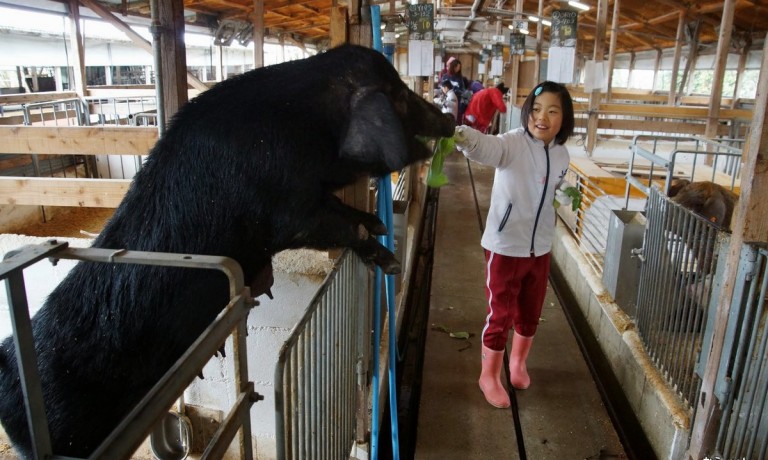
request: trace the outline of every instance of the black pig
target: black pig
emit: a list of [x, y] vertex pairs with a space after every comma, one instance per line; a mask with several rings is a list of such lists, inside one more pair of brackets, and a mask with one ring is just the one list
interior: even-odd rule
[[[399, 271], [397, 259], [372, 236], [386, 231], [379, 218], [343, 204], [333, 193], [364, 175], [380, 176], [432, 155], [418, 137], [452, 136], [455, 122], [407, 88], [389, 62], [374, 50], [346, 45], [310, 58], [254, 70], [220, 83], [183, 106], [173, 118], [166, 133], [157, 142], [117, 210], [94, 243], [93, 247], [227, 256], [238, 260], [255, 297], [268, 291], [271, 281], [271, 256], [284, 249], [304, 247], [320, 249], [350, 247], [367, 262], [377, 264], [390, 274]], [[228, 302], [227, 278], [209, 271], [137, 265], [79, 263], [60, 284], [31, 321], [54, 454], [87, 457], [183, 353]], [[13, 342], [10, 337], [0, 345], [0, 419], [15, 447], [24, 457], [32, 454]]]

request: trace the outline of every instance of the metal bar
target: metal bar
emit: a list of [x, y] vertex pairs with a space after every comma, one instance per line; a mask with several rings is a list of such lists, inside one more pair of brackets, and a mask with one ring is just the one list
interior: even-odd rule
[[9, 304], [10, 315], [13, 328], [13, 336], [22, 392], [24, 397], [27, 422], [29, 427], [34, 458], [39, 459], [44, 459], [50, 456], [52, 451], [49, 429], [46, 415], [41, 383], [37, 363], [37, 354], [35, 348], [23, 276], [23, 272], [16, 271], [5, 277], [5, 281]]
[[[216, 432], [203, 453], [200, 458], [201, 460], [218, 459], [223, 458], [228, 448], [241, 426], [244, 419], [250, 419], [250, 408], [255, 401], [255, 394], [253, 382], [247, 382], [240, 392], [236, 402], [223, 422]], [[249, 449], [250, 455], [244, 458], [252, 458], [252, 449]], [[241, 459], [243, 453], [241, 448]]]
[[[253, 390], [253, 383], [249, 381], [248, 373], [247, 354], [247, 325], [245, 320], [239, 322], [235, 328], [233, 334], [233, 340], [235, 375], [235, 382], [238, 392], [244, 392], [251, 395], [252, 403], [259, 399]], [[253, 459], [252, 436], [250, 413], [246, 411], [238, 416], [239, 423], [242, 428], [240, 431], [240, 448], [241, 458], [248, 460]]]
[[244, 277], [241, 266], [234, 260], [228, 257], [157, 252], [135, 251], [122, 249], [84, 248], [67, 248], [63, 252], [56, 253], [55, 258], [97, 262], [127, 264], [136, 264], [175, 267], [208, 269], [221, 271], [229, 278], [230, 298], [241, 294], [244, 286]]

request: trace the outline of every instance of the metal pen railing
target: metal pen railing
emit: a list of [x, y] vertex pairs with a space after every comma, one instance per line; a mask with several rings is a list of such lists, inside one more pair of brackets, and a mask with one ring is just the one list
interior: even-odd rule
[[[719, 172], [729, 177], [731, 190], [740, 176], [743, 140], [733, 139], [725, 139], [717, 141], [697, 136], [688, 137], [666, 136], [635, 135], [630, 146], [632, 153], [626, 178], [625, 207], [628, 206], [631, 186], [647, 195], [657, 172], [664, 177], [664, 192], [668, 191], [673, 178], [687, 179], [692, 182], [697, 180], [696, 169], [706, 162], [710, 170], [707, 179], [715, 182]], [[645, 171], [638, 171], [638, 157], [649, 161], [649, 169]], [[681, 164], [691, 164], [690, 170], [683, 171], [675, 167]], [[661, 153], [661, 144], [671, 150], [665, 155]], [[645, 181], [638, 179], [636, 175], [647, 177]], [[681, 161], [687, 156], [690, 161]]]
[[[743, 458], [761, 460], [768, 458], [768, 331], [765, 324], [768, 317], [768, 250], [764, 245], [744, 244], [741, 250], [725, 338], [716, 380], [715, 395], [722, 411], [715, 447], [715, 458]], [[704, 349], [709, 349], [713, 333], [711, 327], [706, 331]], [[713, 318], [717, 312], [717, 296], [713, 295], [715, 301], [710, 303], [709, 314]], [[699, 375], [704, 375], [706, 358], [699, 365]], [[715, 288], [719, 290], [722, 282], [718, 277]]]
[[367, 390], [366, 373], [369, 353], [370, 325], [369, 273], [362, 261], [347, 249], [338, 261], [280, 351], [275, 373], [277, 459], [297, 459], [304, 460], [349, 458], [355, 439], [357, 418], [366, 405], [361, 405]]
[[646, 209], [646, 228], [641, 257], [642, 262], [638, 292], [636, 324], [648, 354], [669, 386], [691, 410], [695, 405], [700, 381], [695, 372], [704, 332], [709, 320], [706, 312], [712, 297], [712, 281], [716, 274], [717, 255], [727, 237], [727, 232], [711, 222], [674, 202], [661, 192], [658, 186], [651, 186]]
[[[42, 126], [82, 126], [87, 124], [87, 108], [83, 100], [77, 98], [22, 104], [22, 113], [25, 126], [37, 125]], [[67, 178], [68, 170], [72, 172], [75, 178], [79, 177], [79, 165], [85, 168], [84, 177], [92, 177], [93, 171], [86, 157], [81, 155], [46, 156], [45, 165], [41, 164], [40, 156], [36, 154], [31, 154], [32, 166], [32, 175], [36, 177], [53, 177], [60, 174]], [[29, 176], [28, 170], [21, 170], [11, 171], [12, 175]]]
[[53, 240], [41, 245], [27, 246], [7, 254], [0, 266], [0, 278], [5, 280], [9, 303], [15, 348], [25, 400], [25, 407], [35, 459], [62, 459], [52, 451], [50, 437], [39, 375], [23, 276], [24, 269], [46, 258], [79, 260], [84, 262], [140, 264], [218, 270], [228, 276], [231, 300], [216, 318], [140, 402], [91, 455], [92, 459], [125, 459], [135, 452], [167, 409], [175, 402], [229, 335], [233, 337], [237, 400], [225, 420], [214, 435], [201, 457], [209, 459], [222, 458], [235, 436], [240, 432], [241, 456], [246, 459], [253, 458], [249, 407], [262, 397], [254, 391], [253, 383], [248, 381], [246, 337], [246, 324], [247, 316], [254, 303], [250, 295], [250, 289], [244, 285], [242, 270], [235, 260], [225, 257], [132, 251], [93, 248], [77, 249]]

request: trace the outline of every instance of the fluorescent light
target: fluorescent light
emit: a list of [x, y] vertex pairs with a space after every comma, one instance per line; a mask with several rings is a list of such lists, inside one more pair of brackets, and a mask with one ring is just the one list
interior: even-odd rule
[[529, 21], [534, 22], [538, 22], [539, 20], [539, 18], [534, 16], [529, 16], [528, 19]]
[[543, 25], [548, 27], [551, 26], [551, 21], [547, 20], [543, 20], [541, 21]]
[[590, 6], [584, 4], [577, 1], [568, 1], [568, 4], [573, 7], [577, 8], [581, 10], [586, 11], [590, 9]]

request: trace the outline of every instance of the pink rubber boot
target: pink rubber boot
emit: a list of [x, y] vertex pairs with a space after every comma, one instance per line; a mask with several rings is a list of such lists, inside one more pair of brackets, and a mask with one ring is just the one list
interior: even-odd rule
[[488, 403], [497, 408], [505, 408], [510, 407], [510, 400], [507, 392], [501, 383], [500, 374], [502, 366], [504, 350], [496, 351], [490, 349], [483, 345], [482, 350], [481, 359], [482, 369], [479, 381], [479, 385]]
[[509, 358], [510, 382], [512, 387], [518, 390], [523, 390], [528, 388], [530, 384], [530, 378], [526, 366], [526, 361], [533, 341], [533, 337], [525, 337], [515, 332], [513, 335], [512, 345]]

